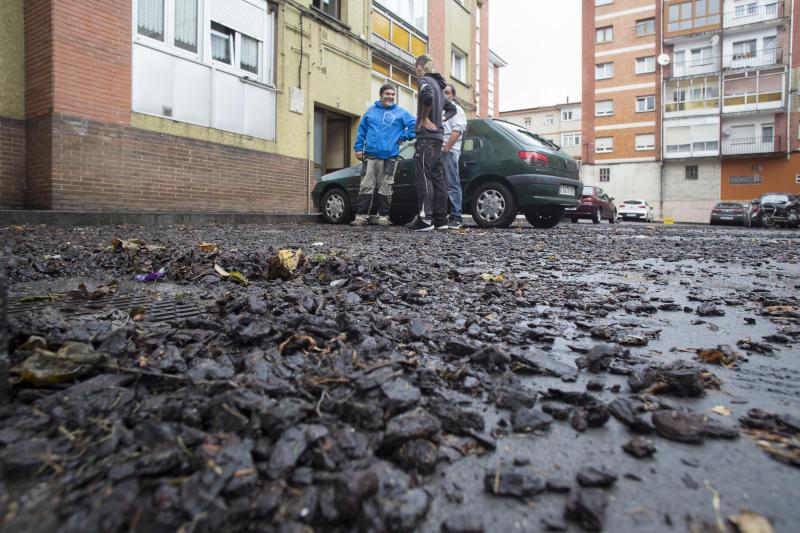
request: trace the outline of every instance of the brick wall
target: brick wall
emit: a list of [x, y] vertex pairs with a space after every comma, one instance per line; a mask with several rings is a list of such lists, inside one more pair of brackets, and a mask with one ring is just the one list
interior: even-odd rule
[[307, 163], [303, 160], [153, 132], [116, 124], [99, 122], [56, 114], [52, 118], [52, 201], [48, 208], [70, 210], [125, 210], [148, 211], [180, 210], [195, 211], [242, 211], [304, 213], [307, 207]]
[[52, 26], [52, 0], [26, 0], [24, 4], [25, 30], [25, 67], [26, 117], [35, 117], [45, 115], [52, 110], [53, 91], [52, 74], [52, 57], [53, 53]]
[[0, 118], [0, 208], [20, 208], [24, 206], [25, 196], [25, 122], [20, 120]]
[[49, 114], [34, 118], [29, 118], [26, 123], [26, 176], [25, 207], [36, 209], [50, 209], [52, 202], [52, 185], [51, 181], [52, 167], [52, 152], [51, 148], [52, 130], [52, 119]]
[[594, 162], [594, 152], [595, 100], [594, 58], [595, 26], [594, 22], [596, 9], [593, 2], [582, 2], [582, 66], [582, 137], [581, 156], [585, 165]]
[[131, 107], [132, 15], [131, 0], [97, 0], [67, 1], [62, 0], [53, 3], [53, 62], [52, 66], [54, 90], [53, 112], [79, 115], [93, 120], [129, 124]]

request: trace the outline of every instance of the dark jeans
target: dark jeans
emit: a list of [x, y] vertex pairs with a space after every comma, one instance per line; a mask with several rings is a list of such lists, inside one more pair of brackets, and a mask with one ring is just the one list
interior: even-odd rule
[[422, 218], [430, 218], [435, 226], [447, 225], [447, 204], [448, 200], [447, 189], [442, 166], [442, 150], [443, 141], [426, 139], [422, 140], [418, 139], [416, 143], [415, 160], [415, 181], [417, 196], [418, 210]]

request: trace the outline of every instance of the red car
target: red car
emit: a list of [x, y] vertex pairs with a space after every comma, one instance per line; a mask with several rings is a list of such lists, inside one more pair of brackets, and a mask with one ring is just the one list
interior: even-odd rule
[[565, 218], [570, 218], [573, 223], [576, 223], [580, 218], [591, 219], [593, 223], [599, 224], [604, 218], [613, 224], [618, 222], [617, 209], [614, 203], [614, 198], [608, 196], [602, 188], [595, 186], [584, 186], [582, 195], [579, 206], [565, 209], [563, 216]]

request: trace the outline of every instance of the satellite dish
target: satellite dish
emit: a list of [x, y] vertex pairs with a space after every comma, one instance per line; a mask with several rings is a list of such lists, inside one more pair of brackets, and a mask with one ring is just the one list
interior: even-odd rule
[[718, 34], [714, 34], [710, 39], [709, 43], [713, 46], [717, 44], [718, 43], [720, 39]]
[[732, 133], [732, 128], [729, 126], [727, 126], [722, 129], [722, 131], [723, 135], [728, 136], [730, 136]]
[[664, 66], [668, 65], [670, 62], [670, 56], [667, 54], [661, 54], [657, 57], [657, 61], [659, 65]]

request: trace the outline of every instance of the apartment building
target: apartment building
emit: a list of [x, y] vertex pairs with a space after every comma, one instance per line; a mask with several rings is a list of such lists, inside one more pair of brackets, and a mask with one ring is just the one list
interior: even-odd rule
[[563, 151], [579, 161], [582, 157], [582, 102], [575, 102], [524, 109], [504, 111], [498, 117], [524, 127], [561, 146]]
[[488, 50], [488, 0], [96, 0], [92, 2], [59, 2], [55, 0], [10, 0], [0, 3], [0, 155], [0, 208], [89, 210], [218, 211], [301, 213], [311, 210], [310, 191], [317, 176], [355, 163], [352, 146], [360, 116], [377, 98], [377, 88], [387, 80], [396, 86], [401, 105], [414, 109], [416, 96], [413, 57], [424, 52], [432, 53], [442, 74], [455, 81], [462, 105], [474, 115], [496, 109], [497, 65], [503, 62]]
[[585, 175], [589, 182], [600, 182], [617, 197], [640, 196], [661, 207], [658, 214], [685, 221], [705, 221], [714, 202], [721, 200], [746, 200], [767, 191], [800, 191], [800, 155], [798, 151], [798, 68], [800, 56], [797, 52], [799, 0], [666, 0], [662, 2], [629, 0], [597, 0], [584, 3], [584, 64], [595, 65], [595, 76], [584, 75], [584, 133]]

